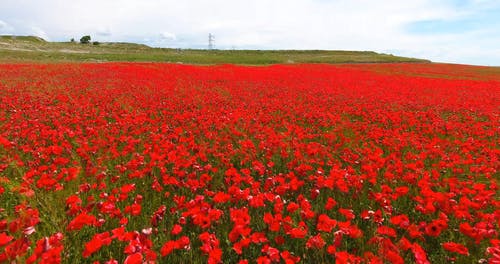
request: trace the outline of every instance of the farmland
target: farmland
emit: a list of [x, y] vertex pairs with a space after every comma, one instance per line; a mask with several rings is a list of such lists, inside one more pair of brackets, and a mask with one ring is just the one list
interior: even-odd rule
[[150, 63], [20, 64], [0, 64], [0, 262], [38, 263], [140, 263], [149, 261], [163, 263], [449, 263], [500, 262], [500, 191], [500, 71], [496, 68], [441, 64], [303, 64], [260, 66], [213, 65], [209, 66]]

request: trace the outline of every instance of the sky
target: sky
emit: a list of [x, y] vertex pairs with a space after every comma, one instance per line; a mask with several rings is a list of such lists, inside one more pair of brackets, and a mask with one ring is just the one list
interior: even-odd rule
[[397, 55], [428, 59], [437, 62], [500, 66], [500, 0], [494, 0], [284, 0], [112, 0], [0, 0], [0, 35], [35, 35], [51, 41], [67, 41], [72, 38], [79, 40], [82, 35], [89, 35], [96, 41], [118, 41], [142, 43], [156, 47], [187, 48], [208, 48], [208, 33], [215, 34], [215, 47], [219, 49], [316, 49], [339, 50], [367, 50]]

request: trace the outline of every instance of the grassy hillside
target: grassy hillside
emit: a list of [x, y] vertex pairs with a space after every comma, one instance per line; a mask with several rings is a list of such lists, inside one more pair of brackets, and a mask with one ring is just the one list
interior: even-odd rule
[[97, 45], [68, 42], [48, 42], [38, 37], [26, 36], [0, 36], [0, 63], [17, 62], [90, 62], [103, 61], [170, 62], [175, 62], [199, 64], [214, 64], [223, 63], [246, 64], [302, 63], [334, 63], [407, 62], [430, 62], [426, 60], [402, 57], [368, 51], [336, 51], [314, 50], [207, 50], [182, 49], [154, 48], [141, 44], [127, 43], [101, 43]]

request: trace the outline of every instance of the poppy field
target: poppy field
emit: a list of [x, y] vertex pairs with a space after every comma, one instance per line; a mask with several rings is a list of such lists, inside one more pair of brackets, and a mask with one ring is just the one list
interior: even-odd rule
[[439, 64], [291, 65], [253, 66], [217, 65], [213, 66], [143, 63], [73, 64], [0, 64], [0, 263], [295, 263], [500, 263], [500, 72], [481, 67]]

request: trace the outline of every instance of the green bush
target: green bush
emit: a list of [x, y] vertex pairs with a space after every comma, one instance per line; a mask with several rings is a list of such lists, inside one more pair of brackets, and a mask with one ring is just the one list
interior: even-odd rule
[[85, 44], [86, 44], [90, 43], [91, 37], [88, 35], [82, 37], [81, 36], [80, 43]]

